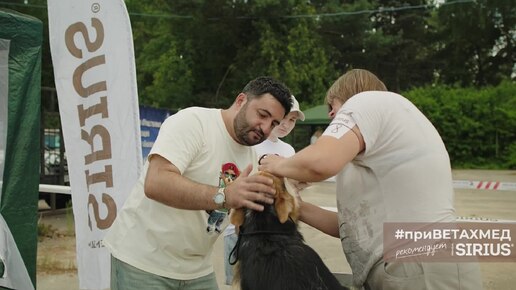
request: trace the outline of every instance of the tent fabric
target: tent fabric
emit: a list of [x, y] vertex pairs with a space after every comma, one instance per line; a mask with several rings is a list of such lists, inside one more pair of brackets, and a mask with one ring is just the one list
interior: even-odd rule
[[2, 260], [0, 268], [0, 289], [19, 289], [34, 290], [33, 284], [30, 278], [22, 258], [12, 235], [2, 215], [0, 213], [0, 256]]
[[39, 138], [40, 126], [41, 63], [42, 51], [43, 27], [42, 22], [36, 18], [6, 9], [0, 9], [0, 38], [10, 40], [8, 64], [8, 120], [2, 192], [0, 203], [0, 212], [8, 226], [23, 260], [33, 285], [36, 285], [37, 231], [37, 222], [40, 150]]
[[[7, 125], [8, 83], [8, 61], [10, 41], [5, 39], [0, 39], [0, 183], [3, 179], [4, 166], [5, 154], [6, 143]], [[0, 201], [1, 199], [1, 192], [0, 193]], [[1, 184], [0, 189], [1, 190]]]
[[299, 126], [300, 125], [327, 125], [330, 123], [330, 119], [328, 116], [328, 106], [326, 105], [319, 105], [303, 111], [305, 115], [305, 120], [303, 121], [298, 121]]

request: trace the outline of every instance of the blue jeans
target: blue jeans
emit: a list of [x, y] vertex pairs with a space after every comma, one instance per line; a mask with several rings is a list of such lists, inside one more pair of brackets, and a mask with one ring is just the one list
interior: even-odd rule
[[160, 276], [141, 270], [111, 256], [111, 290], [139, 290], [143, 289], [154, 290], [219, 290], [215, 274], [214, 272], [206, 276], [190, 280], [177, 280]]
[[229, 264], [228, 260], [230, 256], [230, 254], [236, 244], [238, 237], [237, 233], [232, 233], [232, 234], [224, 236], [224, 256], [225, 280], [225, 284], [227, 285], [231, 285], [233, 280], [234, 271], [233, 270], [233, 266]]

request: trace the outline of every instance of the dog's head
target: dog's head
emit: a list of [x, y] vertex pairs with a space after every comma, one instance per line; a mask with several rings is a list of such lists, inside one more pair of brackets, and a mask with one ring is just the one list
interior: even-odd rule
[[[280, 223], [284, 223], [290, 218], [296, 222], [299, 214], [298, 210], [299, 206], [298, 205], [297, 200], [294, 196], [294, 188], [289, 182], [286, 178], [280, 178], [269, 173], [264, 171], [256, 173], [273, 179], [273, 185], [276, 191], [275, 196], [274, 207]], [[230, 218], [231, 223], [237, 227], [241, 226], [244, 222], [245, 217], [245, 213], [244, 209], [236, 209], [231, 211]]]

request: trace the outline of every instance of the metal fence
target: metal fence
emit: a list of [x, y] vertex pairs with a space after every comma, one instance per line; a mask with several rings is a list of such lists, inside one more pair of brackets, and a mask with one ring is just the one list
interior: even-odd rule
[[[63, 139], [59, 114], [57, 96], [55, 88], [43, 87], [41, 93], [41, 115], [40, 138], [40, 184], [59, 185], [69, 185], [68, 170], [65, 153], [65, 145]], [[40, 191], [40, 199], [44, 199], [51, 208], [53, 210], [66, 207], [70, 200], [70, 195], [52, 192], [44, 192]]]

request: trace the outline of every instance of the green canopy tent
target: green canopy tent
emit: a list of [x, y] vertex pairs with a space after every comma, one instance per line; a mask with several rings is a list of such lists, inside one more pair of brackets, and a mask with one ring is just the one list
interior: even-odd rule
[[288, 136], [287, 136], [285, 141], [292, 144], [296, 151], [298, 151], [310, 144], [310, 139], [311, 135], [315, 132], [318, 127], [325, 129], [330, 122], [330, 118], [328, 116], [328, 105], [319, 105], [302, 111], [305, 116], [305, 121], [298, 121], [292, 133]]
[[330, 123], [330, 119], [328, 116], [328, 106], [326, 105], [319, 105], [303, 111], [305, 115], [305, 119], [304, 121], [300, 121], [296, 124], [301, 125], [313, 125], [318, 126], [325, 127]]
[[34, 289], [36, 282], [37, 225], [39, 173], [39, 150], [41, 71], [43, 27], [41, 20], [6, 9], [0, 9], [0, 156], [0, 166], [3, 170], [0, 180], [0, 242], [0, 289]]

